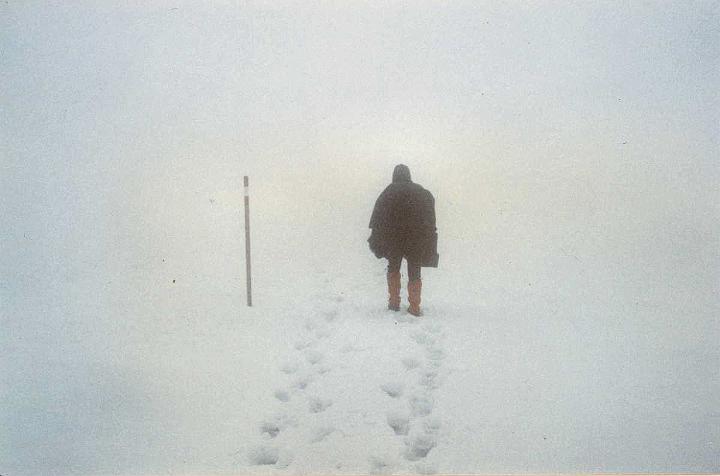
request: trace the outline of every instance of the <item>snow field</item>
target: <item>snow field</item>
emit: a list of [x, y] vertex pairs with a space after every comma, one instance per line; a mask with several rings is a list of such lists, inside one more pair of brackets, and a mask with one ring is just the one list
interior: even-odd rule
[[[423, 270], [423, 319], [406, 314], [406, 282], [403, 278], [403, 312], [386, 311], [385, 262], [369, 256], [361, 238], [355, 247], [340, 243], [306, 258], [302, 242], [286, 254], [295, 260], [277, 260], [275, 243], [257, 246], [254, 308], [245, 307], [239, 263], [223, 256], [210, 263], [190, 261], [159, 249], [127, 265], [122, 273], [103, 273], [108, 279], [76, 277], [66, 292], [38, 293], [14, 310], [19, 318], [8, 322], [6, 365], [8, 428], [17, 428], [2, 459], [12, 474], [80, 473], [289, 474], [600, 472], [716, 472], [718, 431], [717, 350], [716, 298], [693, 287], [693, 301], [649, 289], [639, 297], [608, 292], [629, 285], [598, 267], [582, 271], [593, 279], [573, 281], [578, 276], [532, 276], [526, 282], [507, 272], [502, 255], [484, 262], [466, 260], [467, 248], [448, 242], [441, 270]], [[342, 267], [326, 256], [342, 256]]]
[[[316, 294], [298, 313], [298, 322], [293, 326], [293, 338], [275, 373], [283, 376], [283, 384], [267, 395], [267, 411], [257, 422], [255, 434], [241, 451], [250, 472], [263, 472], [279, 470], [302, 473], [312, 472], [377, 473], [404, 472], [430, 474], [439, 471], [433, 452], [442, 436], [443, 422], [435, 394], [446, 378], [447, 370], [443, 327], [435, 322], [415, 318], [404, 311], [396, 313], [382, 309], [385, 293], [377, 294], [372, 305], [367, 294], [346, 299], [342, 291], [330, 291], [324, 294]], [[361, 310], [366, 301], [370, 312]]]
[[[563, 291], [561, 279], [543, 281], [543, 289], [504, 282], [501, 265], [460, 268], [461, 257], [445, 253], [447, 269], [423, 270], [423, 318], [417, 319], [405, 313], [406, 290], [403, 278], [403, 312], [387, 312], [384, 262], [368, 256], [359, 245], [343, 262], [352, 272], [305, 262], [279, 263], [258, 252], [254, 308], [245, 307], [238, 266], [191, 268], [157, 253], [157, 257], [108, 281], [77, 279], [60, 305], [42, 293], [9, 328], [6, 378], [13, 384], [4, 401], [11, 410], [8, 428], [19, 428], [4, 456], [6, 467], [16, 474], [74, 473], [158, 473], [327, 474], [410, 473], [666, 471], [707, 472], [716, 469], [718, 397], [716, 371], [719, 359], [710, 307], [716, 303], [699, 292], [694, 304], [655, 295], [652, 306], [607, 296], [610, 278], [596, 272], [597, 286]], [[706, 323], [704, 328], [682, 324], [682, 315]], [[103, 302], [79, 300], [79, 295], [103, 295]]]

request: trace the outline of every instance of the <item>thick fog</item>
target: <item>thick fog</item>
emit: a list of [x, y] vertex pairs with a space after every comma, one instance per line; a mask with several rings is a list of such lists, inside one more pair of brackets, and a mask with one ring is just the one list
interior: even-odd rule
[[[720, 10], [716, 2], [600, 2], [583, 4], [471, 2], [262, 3], [132, 2], [8, 2], [0, 3], [0, 210], [3, 222], [0, 255], [1, 380], [0, 455], [18, 469], [44, 454], [46, 467], [73, 471], [51, 456], [73, 452], [57, 445], [79, 421], [101, 420], [107, 397], [82, 398], [84, 408], [72, 404], [88, 382], [104, 382], [110, 396], [119, 392], [127, 352], [152, 358], [152, 343], [124, 340], [124, 316], [133, 315], [134, 326], [163, 327], [152, 312], [168, 309], [170, 298], [146, 288], [142, 277], [180, 275], [221, 288], [232, 305], [243, 307], [242, 175], [250, 176], [256, 284], [260, 296], [284, 297], [302, 269], [351, 269], [366, 256], [367, 225], [375, 198], [390, 179], [394, 164], [405, 163], [436, 199], [441, 268], [433, 272], [449, 276], [459, 300], [473, 302], [553, 301], [559, 310], [578, 310], [646, 326], [657, 347], [696, 348], [698, 366], [688, 370], [707, 397], [720, 394], [716, 343], [719, 336], [720, 246]], [[186, 303], [209, 315], [216, 311], [214, 296], [202, 294]], [[128, 471], [147, 472], [163, 466], [128, 456]], [[100, 451], [75, 469], [100, 468], [113, 453]], [[717, 446], [698, 450], [699, 459], [717, 455]], [[475, 286], [477, 294], [458, 292], [464, 286]]]

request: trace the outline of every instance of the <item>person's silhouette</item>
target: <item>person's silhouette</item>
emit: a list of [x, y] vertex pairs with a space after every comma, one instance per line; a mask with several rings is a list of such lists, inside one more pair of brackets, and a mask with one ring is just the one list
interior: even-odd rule
[[377, 258], [388, 258], [387, 278], [389, 298], [388, 309], [395, 311], [400, 310], [401, 263], [403, 258], [407, 260], [408, 280], [408, 312], [416, 316], [423, 315], [420, 308], [422, 284], [421, 275], [421, 267], [437, 267], [438, 262], [435, 211], [433, 195], [421, 186], [411, 181], [410, 169], [406, 165], [400, 164], [394, 168], [392, 183], [385, 188], [376, 201], [369, 226], [373, 232], [368, 240], [371, 250]]

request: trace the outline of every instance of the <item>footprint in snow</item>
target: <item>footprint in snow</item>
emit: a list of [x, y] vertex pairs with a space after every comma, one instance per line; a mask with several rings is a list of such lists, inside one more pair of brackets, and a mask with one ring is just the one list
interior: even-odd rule
[[312, 377], [308, 375], [309, 376], [304, 376], [297, 379], [293, 384], [293, 388], [300, 390], [305, 390], [307, 387], [312, 381]]
[[248, 453], [248, 460], [251, 465], [274, 465], [279, 468], [286, 468], [292, 461], [292, 453], [280, 449], [274, 446], [266, 445], [261, 445], [251, 449]]
[[331, 335], [331, 331], [329, 329], [325, 328], [319, 328], [315, 330], [315, 336], [316, 338], [321, 340], [326, 338], [330, 336]]
[[275, 438], [279, 434], [281, 430], [279, 423], [275, 421], [266, 421], [261, 424], [260, 427], [261, 434], [267, 436], [271, 438]]
[[315, 365], [322, 361], [322, 360], [324, 356], [320, 351], [310, 349], [305, 351], [305, 358], [308, 363], [312, 365]]
[[417, 473], [423, 475], [432, 475], [437, 474], [438, 471], [435, 465], [424, 463], [426, 462], [422, 462], [417, 464], [416, 463], [415, 468]]
[[248, 456], [250, 464], [255, 465], [273, 465], [277, 463], [279, 459], [279, 449], [271, 446], [261, 445], [250, 450]]
[[414, 325], [412, 326], [417, 325], [417, 317], [414, 316], [410, 314], [401, 314], [393, 313], [394, 315], [393, 316], [396, 324], [400, 323]]
[[280, 401], [283, 402], [288, 402], [290, 399], [290, 393], [285, 390], [276, 390], [274, 393], [275, 398]]
[[335, 321], [338, 317], [340, 312], [336, 309], [331, 309], [333, 310], [328, 310], [323, 313], [324, 317], [327, 322], [331, 322]]
[[438, 324], [427, 324], [423, 326], [424, 330], [434, 335], [438, 335], [442, 336], [444, 334], [442, 326]]
[[308, 348], [312, 347], [316, 345], [316, 342], [313, 341], [308, 339], [309, 340], [302, 340], [297, 342], [294, 346], [296, 350], [301, 351]]
[[283, 363], [280, 369], [283, 373], [288, 374], [292, 374], [296, 373], [299, 368], [299, 364], [295, 361], [290, 361]]
[[370, 464], [370, 474], [384, 474], [392, 472], [393, 462], [389, 457], [370, 456], [368, 460]]
[[274, 438], [290, 424], [290, 420], [286, 416], [282, 415], [278, 415], [276, 416], [265, 420], [260, 423], [259, 427], [261, 435], [265, 437], [270, 439]]
[[397, 411], [395, 412], [391, 412], [387, 414], [387, 423], [393, 430], [396, 435], [407, 435], [409, 431], [410, 421], [410, 416], [405, 412]]
[[430, 416], [423, 421], [423, 428], [425, 433], [432, 434], [437, 434], [437, 433], [441, 426], [441, 421], [439, 418]]
[[419, 433], [421, 434], [411, 435], [405, 438], [405, 444], [406, 446], [404, 454], [405, 458], [410, 461], [416, 461], [426, 457], [431, 450], [437, 445], [435, 435], [427, 433]]
[[409, 405], [413, 416], [426, 416], [431, 414], [433, 410], [434, 406], [434, 402], [431, 396], [427, 394], [423, 395], [424, 394], [416, 395], [409, 397]]
[[310, 397], [308, 401], [309, 401], [309, 411], [312, 413], [319, 413], [324, 411], [332, 405], [333, 401], [329, 399], [322, 399], [318, 397]]
[[403, 394], [404, 388], [403, 384], [399, 382], [389, 382], [381, 385], [380, 387], [383, 392], [389, 396], [393, 398], [398, 398]]
[[422, 371], [419, 381], [420, 385], [428, 390], [437, 390], [441, 385], [440, 378], [437, 369], [430, 369]]
[[365, 349], [355, 346], [357, 345], [351, 344], [347, 344], [341, 348], [341, 352], [345, 353], [356, 352], [363, 352]]
[[324, 427], [317, 428], [313, 431], [313, 435], [311, 439], [311, 443], [315, 443], [323, 441], [331, 434], [338, 430], [332, 426], [328, 426]]
[[411, 370], [416, 368], [420, 366], [420, 360], [414, 357], [406, 357], [401, 360], [401, 361], [406, 370]]
[[438, 339], [434, 336], [425, 332], [414, 332], [411, 337], [418, 344], [427, 348], [435, 345]]
[[443, 350], [439, 348], [430, 348], [428, 349], [427, 350], [427, 356], [430, 361], [434, 362], [438, 362], [444, 359], [445, 358], [445, 354]]

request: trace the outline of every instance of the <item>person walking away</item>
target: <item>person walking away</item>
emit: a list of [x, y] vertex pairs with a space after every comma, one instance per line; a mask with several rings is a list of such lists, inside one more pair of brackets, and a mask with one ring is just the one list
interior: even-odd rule
[[437, 251], [437, 235], [435, 215], [435, 204], [433, 195], [419, 184], [412, 182], [410, 171], [406, 165], [400, 164], [394, 168], [392, 183], [385, 188], [376, 201], [369, 225], [371, 235], [368, 241], [371, 250], [377, 258], [384, 258], [388, 260], [387, 276], [388, 294], [388, 310], [400, 311], [401, 266], [402, 258], [406, 259], [407, 264], [408, 282], [407, 286], [409, 307], [406, 311], [415, 316], [422, 316], [420, 307], [422, 286], [421, 267], [437, 267], [439, 258]]

